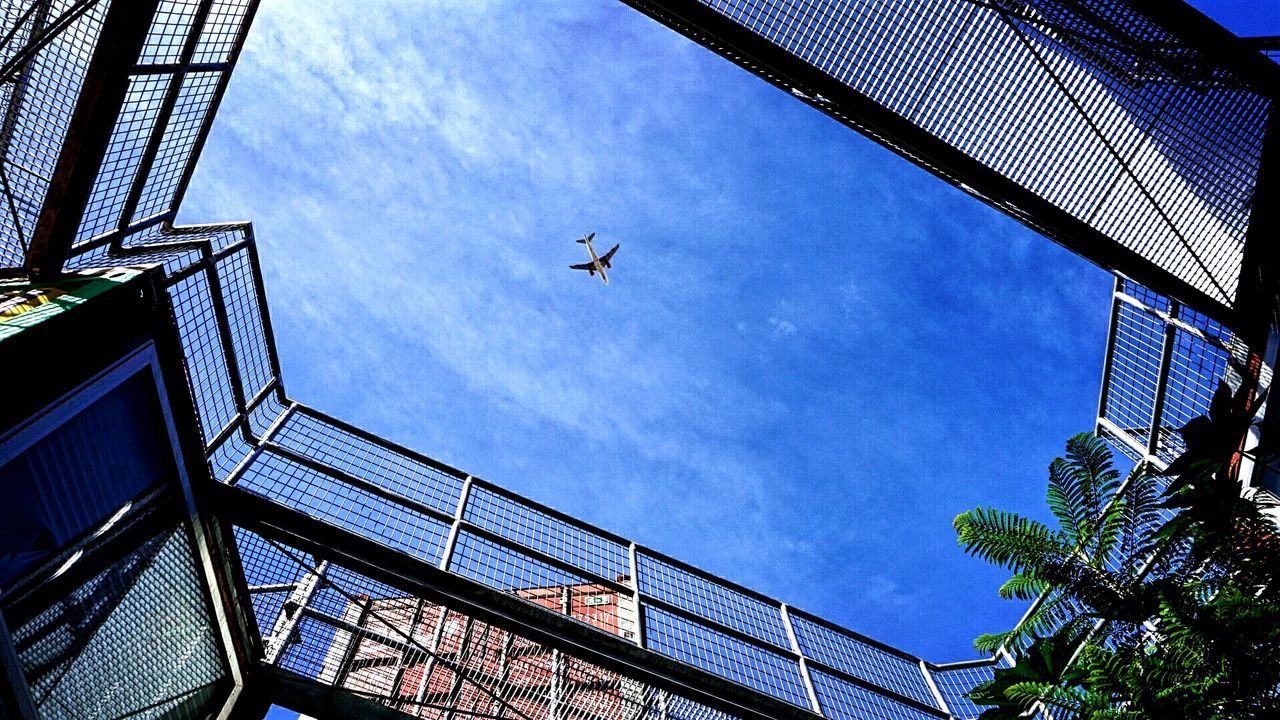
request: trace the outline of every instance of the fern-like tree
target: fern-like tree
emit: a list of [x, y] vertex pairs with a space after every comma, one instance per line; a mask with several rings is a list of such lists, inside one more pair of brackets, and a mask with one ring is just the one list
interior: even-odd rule
[[1214, 398], [1209, 415], [1182, 428], [1188, 451], [1159, 476], [1142, 463], [1122, 478], [1104, 441], [1088, 433], [1069, 439], [1065, 456], [1050, 463], [1047, 499], [1057, 527], [1012, 513], [986, 508], [974, 509], [955, 518], [958, 541], [967, 551], [1013, 572], [1000, 591], [1001, 597], [1033, 602], [1023, 619], [1009, 631], [979, 636], [974, 646], [985, 652], [1008, 651], [1016, 663], [969, 693], [975, 701], [989, 706], [983, 720], [1019, 717], [1038, 706], [1079, 718], [1280, 718], [1280, 532], [1269, 494], [1247, 492], [1236, 478], [1239, 443], [1257, 404], [1234, 397], [1224, 384]]

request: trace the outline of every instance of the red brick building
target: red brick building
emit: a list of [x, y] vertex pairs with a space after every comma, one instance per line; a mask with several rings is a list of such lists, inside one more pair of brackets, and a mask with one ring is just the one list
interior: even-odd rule
[[[434, 604], [411, 597], [366, 600], [348, 603], [342, 619], [346, 629], [337, 631], [323, 662], [322, 677], [334, 684], [368, 696], [400, 699], [389, 703], [401, 711], [422, 718], [469, 717], [528, 719], [633, 720], [645, 714], [645, 686], [521, 637]], [[631, 637], [636, 626], [633, 600], [601, 585], [587, 584], [516, 590], [516, 595], [610, 633]]]

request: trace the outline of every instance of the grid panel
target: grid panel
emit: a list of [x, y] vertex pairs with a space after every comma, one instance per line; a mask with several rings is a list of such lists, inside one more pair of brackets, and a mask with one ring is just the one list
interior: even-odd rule
[[[659, 691], [624, 674], [609, 671], [573, 655], [536, 643], [521, 635], [476, 620], [465, 613], [412, 596], [335, 564], [317, 565], [314, 558], [239, 528], [234, 532], [250, 585], [266, 591], [255, 594], [255, 612], [270, 611], [272, 616], [256, 618], [260, 629], [289, 630], [288, 615], [280, 614], [279, 604], [258, 601], [258, 596], [281, 595], [280, 586], [296, 585], [317, 570], [324, 576], [318, 590], [295, 611], [298, 620], [277, 666], [326, 684], [338, 686], [416, 717], [439, 719], [450, 717], [522, 718], [571, 717], [586, 720], [727, 720], [732, 717], [671, 693]], [[522, 588], [514, 592], [526, 596], [536, 589]], [[558, 589], [572, 592], [578, 585], [565, 585]]]
[[129, 191], [137, 175], [146, 145], [154, 131], [163, 99], [175, 77], [169, 73], [131, 77], [124, 104], [118, 117], [84, 211], [76, 241], [84, 241], [116, 229], [119, 224]]
[[1130, 279], [1119, 276], [1121, 292], [1140, 301], [1145, 306], [1164, 312], [1169, 312], [1171, 307], [1169, 299]]
[[327, 474], [318, 472], [271, 452], [259, 454], [246, 470], [237, 486], [417, 558], [432, 563], [438, 562], [448, 531], [448, 526], [406, 506], [345, 483]]
[[799, 672], [799, 665], [794, 659], [777, 654], [710, 629], [655, 607], [642, 605], [647, 648], [734, 681], [756, 690], [801, 707], [808, 707], [808, 700]]
[[53, 720], [90, 717], [173, 718], [201, 717], [226, 669], [212, 627], [212, 615], [195, 568], [193, 551], [181, 527], [151, 538], [32, 619], [13, 629], [15, 646], [42, 718]]
[[252, 248], [246, 247], [218, 260], [217, 267], [222, 295], [222, 302], [226, 309], [234, 354], [246, 401], [264, 389], [274, 376], [271, 365], [259, 302], [259, 297], [255, 290]]
[[178, 63], [181, 59], [182, 51], [191, 29], [197, 11], [201, 0], [162, 0], [157, 9], [139, 58], [139, 65]]
[[69, 271], [96, 268], [111, 268], [126, 265], [162, 265], [167, 275], [173, 275], [189, 267], [200, 260], [202, 255], [198, 248], [163, 248], [151, 249], [141, 248], [137, 251], [125, 253], [112, 253], [108, 245], [103, 245], [70, 257], [64, 268]]
[[169, 210], [179, 183], [195, 159], [193, 152], [198, 135], [205, 125], [220, 82], [223, 77], [223, 72], [197, 72], [187, 74], [183, 79], [172, 114], [169, 118], [164, 134], [131, 222], [136, 222], [155, 214]]
[[277, 619], [294, 587], [308, 572], [316, 567], [315, 559], [301, 551], [291, 550], [287, 553], [278, 546], [267, 541], [255, 533], [235, 526], [233, 533], [237, 549], [241, 559], [246, 586], [250, 595], [252, 614], [260, 637], [265, 640], [270, 634]]
[[420, 461], [386, 443], [375, 443], [302, 411], [292, 415], [274, 437], [279, 445], [319, 461], [328, 466], [362, 479], [449, 515], [455, 512], [462, 485], [461, 479]]
[[[51, 180], [109, 1], [102, 1], [91, 8], [62, 31], [30, 61], [14, 82], [0, 85], [3, 125], [0, 135], [0, 190], [9, 196], [0, 209], [0, 267], [20, 266]], [[31, 38], [35, 15], [18, 27], [10, 48], [14, 53]], [[23, 4], [5, 4], [6, 30], [15, 29], [18, 14], [27, 9]], [[62, 0], [49, 6], [49, 21], [61, 17], [71, 3]]]
[[931, 705], [935, 702], [918, 663], [868, 644], [858, 638], [814, 622], [793, 613], [791, 619], [800, 648], [806, 656], [832, 667], [916, 700]]
[[1141, 446], [1147, 446], [1153, 414], [1165, 325], [1160, 319], [1122, 302], [1117, 308], [1116, 326], [1104, 416], [1120, 428], [1130, 433]]
[[[594, 583], [587, 577], [562, 569], [463, 530], [458, 534], [456, 547], [449, 568], [451, 572], [480, 582], [489, 587], [514, 594], [531, 603], [579, 621], [610, 634], [619, 635], [635, 627], [627, 618], [625, 609], [619, 612], [629, 599], [610, 588]], [[604, 602], [597, 604], [588, 598], [598, 598]], [[561, 592], [567, 588], [576, 588], [573, 592]]]
[[193, 59], [197, 63], [215, 63], [228, 62], [238, 51], [237, 41], [242, 27], [249, 11], [256, 2], [252, 0], [214, 0], [202, 31]]
[[[932, 720], [946, 716], [941, 713], [929, 713], [901, 702], [885, 697], [835, 676], [811, 669], [810, 674], [820, 703], [826, 716], [835, 720]], [[928, 704], [934, 704], [931, 697]]]
[[[1234, 302], [1264, 130], [1272, 103], [1267, 94], [1115, 0], [1033, 0], [1023, 3], [977, 3], [966, 0], [813, 0], [702, 0], [704, 5], [811, 67], [980, 163], [1225, 304]], [[929, 167], [926, 161], [844, 113], [855, 109], [806, 92], [748, 62], [753, 69]], [[627, 0], [640, 8], [663, 7], [657, 0]], [[1020, 217], [1023, 211], [996, 200], [996, 204]], [[676, 26], [697, 36], [699, 29]]]
[[[1142, 456], [1130, 444], [1135, 443], [1147, 448], [1153, 409], [1159, 400], [1161, 404], [1157, 459], [1169, 463], [1186, 449], [1178, 430], [1194, 418], [1207, 414], [1210, 402], [1220, 383], [1226, 379], [1233, 388], [1240, 378], [1230, 364], [1233, 353], [1242, 363], [1249, 351], [1221, 325], [1126, 278], [1120, 278], [1119, 292], [1142, 303], [1141, 308], [1119, 299], [1115, 299], [1115, 337], [1109, 350], [1111, 359], [1104, 382], [1107, 392], [1102, 417], [1118, 425], [1123, 437], [1102, 425], [1102, 435], [1132, 460], [1140, 460]], [[1168, 374], [1164, 388], [1157, 399], [1157, 382], [1166, 332], [1171, 334]], [[1261, 386], [1269, 385], [1271, 370], [1263, 367]]]
[[188, 376], [205, 440], [209, 441], [237, 415], [236, 404], [230, 381], [230, 372], [223, 353], [223, 346], [217, 328], [213, 296], [204, 270], [178, 282], [169, 288]]
[[1192, 419], [1205, 414], [1219, 382], [1227, 374], [1229, 352], [1182, 330], [1175, 330], [1173, 350], [1161, 421], [1161, 439], [1159, 456], [1168, 463], [1187, 449], [1178, 430]]
[[253, 447], [237, 431], [229, 435], [225, 441], [213, 448], [208, 449], [208, 463], [213, 479], [224, 483], [230, 475], [243, 459], [253, 451]]
[[468, 498], [464, 519], [474, 524], [527, 547], [543, 552], [574, 566], [614, 580], [620, 580], [629, 576], [628, 549], [621, 544], [578, 526], [566, 522], [506, 495], [474, 484]]
[[780, 606], [768, 603], [644, 552], [637, 556], [639, 589], [642, 594], [659, 599], [696, 614], [719, 622], [784, 650], [790, 650], [790, 644], [782, 621]]
[[227, 223], [169, 227], [163, 226], [150, 228], [143, 231], [133, 233], [122, 239], [121, 244], [124, 248], [131, 249], [150, 246], [159, 243], [206, 244], [210, 255], [216, 255], [231, 245], [251, 237], [251, 225], [247, 223]]
[[[932, 673], [933, 679], [954, 717], [958, 720], [970, 720], [978, 717], [988, 706], [978, 706], [965, 695], [980, 684], [992, 679], [994, 670], [998, 666], [994, 664], [971, 666], [967, 665], [949, 669], [945, 667], [935, 668]], [[1003, 660], [998, 667], [1007, 667]]]

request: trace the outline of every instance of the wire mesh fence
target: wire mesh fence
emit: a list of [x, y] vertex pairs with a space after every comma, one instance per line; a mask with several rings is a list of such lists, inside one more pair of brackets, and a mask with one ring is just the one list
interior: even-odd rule
[[[154, 222], [171, 222], [182, 192], [193, 169], [198, 148], [206, 136], [256, 4], [255, 0], [160, 0], [136, 63], [128, 72], [128, 87], [83, 211], [75, 238], [77, 254], [114, 243]], [[110, 0], [8, 0], [0, 4], [0, 55], [6, 76], [0, 84], [0, 196], [0, 267], [21, 267], [57, 166]]]
[[[853, 717], [873, 706], [877, 712], [940, 717], [946, 716], [920, 659], [784, 606], [773, 600], [545, 507], [401, 447], [357, 431], [301, 405], [284, 417], [231, 481], [239, 489], [262, 496], [431, 565], [585, 625], [804, 709], [821, 709], [832, 717]], [[259, 584], [296, 586], [298, 581], [264, 576]], [[240, 551], [252, 565], [255, 545]], [[283, 603], [283, 586], [269, 602]]]
[[[214, 615], [198, 574], [194, 550], [183, 524], [169, 524], [118, 554], [107, 541], [130, 532], [151, 513], [154, 504], [108, 523], [98, 534], [65, 550], [56, 571], [7, 599], [5, 610], [19, 660], [41, 718], [55, 719], [106, 718], [203, 718], [222, 702], [230, 685], [226, 658], [218, 641]], [[32, 615], [25, 609], [68, 569], [73, 576], [86, 566], [99, 568], [73, 587], [58, 591], [53, 601], [40, 601]]]
[[982, 683], [993, 679], [995, 669], [1009, 666], [1007, 661], [1002, 657], [996, 662], [985, 661], [978, 663], [967, 662], [932, 666], [932, 678], [941, 695], [946, 706], [955, 718], [977, 718], [985, 708], [977, 706], [967, 696], [968, 692]]
[[[1208, 413], [1211, 399], [1222, 382], [1235, 389], [1242, 380], [1236, 368], [1247, 366], [1248, 349], [1220, 324], [1187, 307], [1123, 277], [1118, 277], [1112, 300], [1110, 337], [1105, 362], [1097, 430], [1117, 449], [1134, 461], [1149, 459], [1162, 468], [1187, 449], [1178, 430], [1193, 419]], [[1263, 388], [1270, 384], [1271, 368], [1261, 367], [1259, 380]]]
[[65, 0], [54, 2], [9, 0], [0, 4], [0, 23], [3, 27], [0, 55], [6, 70], [13, 66], [9, 77], [0, 86], [0, 187], [4, 200], [0, 213], [0, 267], [21, 267], [53, 174], [107, 7], [106, 0], [87, 4]]
[[[258, 627], [281, 668], [383, 703], [411, 716], [429, 718], [465, 717], [529, 719], [568, 717], [590, 720], [707, 720], [731, 717], [673, 693], [662, 691], [567, 653], [376, 581], [341, 566], [317, 560], [307, 554], [244, 529], [236, 529], [236, 540], [245, 562], [245, 573]], [[579, 607], [581, 612], [609, 605], [610, 595], [605, 588], [571, 584], [514, 590], [515, 595], [543, 604]]]
[[[625, 0], [921, 164], [1072, 246], [1068, 232], [1095, 232], [1179, 278], [1214, 301], [1230, 306], [1235, 299], [1254, 183], [1278, 74], [1227, 66], [1221, 53], [1207, 52], [1148, 19], [1129, 4], [1112, 0], [1063, 1], [892, 0], [793, 2], [789, 0], [700, 0], [720, 23], [667, 0]], [[1021, 204], [1025, 191], [1074, 220], [1070, 230]], [[997, 186], [929, 143], [937, 143], [990, 170], [1013, 187]], [[1231, 38], [1204, 40], [1214, 46]]]

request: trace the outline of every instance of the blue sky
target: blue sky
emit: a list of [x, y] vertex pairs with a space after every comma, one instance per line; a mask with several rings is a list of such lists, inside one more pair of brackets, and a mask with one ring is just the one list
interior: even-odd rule
[[[578, 0], [528, 6], [515, 0], [395, 1], [379, 5], [269, 0], [262, 8], [182, 211], [187, 221], [254, 220], [288, 389], [293, 397], [509, 488], [936, 662], [968, 658], [973, 636], [1012, 624], [1021, 609], [994, 598], [1001, 576], [956, 549], [950, 520], [970, 506], [992, 504], [1042, 515], [1045, 468], [1069, 435], [1093, 427], [1105, 336], [1110, 276], [766, 84], [618, 3]], [[1239, 33], [1280, 33], [1280, 9], [1265, 3], [1203, 4]], [[568, 269], [583, 253], [571, 240], [594, 229], [601, 250], [621, 241], [610, 287]]]

